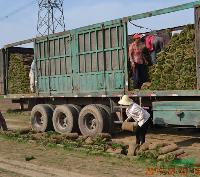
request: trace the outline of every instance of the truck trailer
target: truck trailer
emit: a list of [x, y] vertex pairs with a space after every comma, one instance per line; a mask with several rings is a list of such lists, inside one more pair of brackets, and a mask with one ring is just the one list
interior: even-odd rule
[[[200, 1], [193, 2], [126, 17], [104, 22], [63, 32], [18, 42], [11, 44], [5, 45], [1, 52], [0, 58], [1, 66], [0, 72], [1, 76], [1, 93], [6, 98], [12, 99], [13, 102], [23, 104], [28, 103], [31, 113], [31, 122], [33, 129], [39, 132], [54, 130], [59, 133], [81, 132], [84, 135], [92, 136], [98, 133], [107, 132], [112, 133], [115, 124], [121, 124], [126, 118], [124, 111], [126, 107], [118, 105], [119, 99], [125, 94], [153, 114], [153, 121], [154, 125], [193, 127], [200, 128], [200, 25]], [[129, 90], [128, 61], [128, 45], [129, 41], [128, 28], [128, 23], [132, 21], [175, 12], [184, 10], [194, 8], [194, 16], [196, 59], [197, 88], [193, 90]], [[36, 81], [36, 89], [35, 93], [27, 94], [10, 94], [8, 90], [8, 80], [9, 56], [17, 46], [34, 41], [34, 60], [36, 64], [36, 71], [35, 75]], [[166, 29], [170, 32], [184, 28], [182, 26]], [[25, 50], [32, 52], [29, 48]]]

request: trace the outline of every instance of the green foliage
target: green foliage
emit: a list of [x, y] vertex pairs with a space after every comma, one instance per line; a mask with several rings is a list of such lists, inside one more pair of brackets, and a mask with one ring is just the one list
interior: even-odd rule
[[106, 144], [106, 140], [101, 138], [98, 134], [97, 136], [95, 136], [92, 140], [94, 145], [105, 145]]
[[29, 70], [27, 69], [26, 68], [23, 62], [22, 56], [20, 55], [14, 54], [10, 56], [9, 66], [8, 71], [8, 90], [10, 94], [21, 94], [28, 93], [30, 92], [29, 87]]
[[52, 131], [41, 133], [37, 133], [33, 131], [28, 132], [30, 133], [25, 134], [21, 134], [19, 129], [15, 131], [6, 132], [2, 132], [0, 135], [3, 136], [8, 137], [8, 139], [15, 140], [19, 142], [26, 142], [30, 140], [35, 142], [43, 146], [46, 146], [54, 148], [54, 147], [58, 147], [57, 145], [61, 146], [65, 149], [70, 150], [78, 149], [80, 150], [81, 148], [89, 152], [93, 151], [104, 152], [107, 150], [108, 146], [108, 145], [105, 139], [103, 139], [99, 136], [97, 136], [92, 139], [93, 143], [90, 145], [89, 145], [83, 141], [84, 140], [77, 138], [79, 139], [72, 140], [65, 138], [65, 135], [63, 135], [63, 136]]
[[52, 137], [50, 136], [55, 135], [58, 134], [54, 131], [50, 131], [46, 132], [46, 134], [47, 138]]
[[120, 148], [124, 147], [120, 144], [116, 143], [112, 143], [111, 147], [114, 149]]
[[197, 78], [196, 77], [196, 67], [195, 44], [194, 45], [195, 38], [195, 31], [192, 25], [189, 25], [179, 34], [174, 35], [169, 43], [165, 48], [165, 49], [158, 54], [157, 63], [157, 64], [151, 67], [149, 73], [150, 78], [151, 82], [151, 85], [149, 89], [154, 90], [179, 90], [194, 89], [197, 87], [196, 82]]

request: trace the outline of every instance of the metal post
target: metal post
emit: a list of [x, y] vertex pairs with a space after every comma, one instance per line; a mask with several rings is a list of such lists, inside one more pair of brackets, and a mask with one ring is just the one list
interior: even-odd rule
[[196, 56], [196, 65], [197, 81], [197, 89], [200, 89], [200, 6], [196, 6], [194, 11], [195, 21], [195, 40]]
[[139, 97], [139, 103], [141, 107], [142, 105], [142, 97]]

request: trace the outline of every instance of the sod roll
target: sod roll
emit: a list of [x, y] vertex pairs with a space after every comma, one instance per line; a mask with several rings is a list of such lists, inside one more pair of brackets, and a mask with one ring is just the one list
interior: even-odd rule
[[175, 144], [171, 144], [160, 148], [159, 151], [159, 153], [160, 155], [168, 153], [174, 151], [178, 149], [178, 146]]
[[177, 149], [177, 150], [170, 152], [166, 154], [160, 155], [158, 156], [158, 160], [171, 161], [173, 160], [178, 156], [182, 154], [184, 154], [184, 150], [182, 149]]

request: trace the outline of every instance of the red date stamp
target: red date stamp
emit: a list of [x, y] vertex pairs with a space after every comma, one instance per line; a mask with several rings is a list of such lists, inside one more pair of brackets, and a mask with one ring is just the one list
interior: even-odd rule
[[165, 168], [151, 167], [146, 169], [146, 173], [144, 173], [148, 176], [159, 175], [173, 175], [178, 174], [182, 176], [188, 176], [190, 174], [199, 175], [200, 177], [200, 168], [183, 168], [185, 167], [179, 168], [174, 168], [176, 167], [169, 168]]

